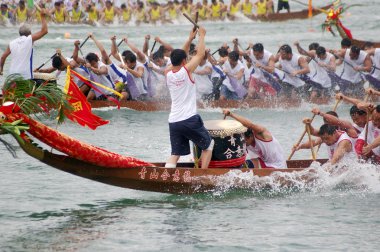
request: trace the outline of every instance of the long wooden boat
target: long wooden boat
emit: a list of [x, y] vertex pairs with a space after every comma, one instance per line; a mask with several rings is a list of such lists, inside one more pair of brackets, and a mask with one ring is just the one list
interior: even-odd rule
[[[251, 17], [252, 20], [257, 20], [267, 22], [272, 22], [285, 21], [295, 19], [306, 19], [310, 16], [308, 16], [309, 11], [308, 9], [304, 9], [304, 10], [287, 13], [288, 12], [282, 13], [275, 13], [269, 14], [266, 16], [260, 16], [254, 17], [256, 16]], [[327, 10], [333, 5], [331, 4], [318, 8], [313, 8], [312, 12], [312, 16], [318, 15], [318, 14], [322, 13], [322, 10]]]
[[[302, 99], [276, 98], [271, 99], [247, 99], [240, 101], [232, 100], [222, 101], [198, 102], [198, 109], [217, 108], [233, 108], [238, 109], [261, 108], [290, 108], [299, 107], [302, 103]], [[120, 107], [128, 108], [133, 110], [140, 111], [169, 111], [171, 106], [170, 98], [165, 100], [151, 101], [120, 101]], [[111, 101], [101, 101], [95, 100], [90, 102], [93, 109], [94, 108], [115, 107], [118, 105]], [[319, 105], [329, 104], [331, 100], [330, 96], [325, 98], [319, 98], [309, 102]]]
[[[178, 168], [164, 168], [164, 163], [154, 163], [155, 167], [145, 166], [140, 167], [112, 168], [98, 165], [94, 165], [65, 155], [55, 154], [27, 142], [19, 142], [22, 149], [29, 155], [50, 166], [71, 174], [106, 184], [125, 188], [148, 191], [177, 194], [190, 194], [218, 190], [222, 185], [223, 176], [228, 176], [228, 173], [246, 173], [243, 175], [259, 176], [257, 177], [269, 176], [275, 173], [286, 173], [299, 172], [310, 166], [312, 160], [296, 160], [287, 162], [288, 167], [293, 168], [281, 169], [254, 169], [222, 168], [204, 169], [194, 168], [194, 163], [179, 163]], [[244, 188], [244, 185], [236, 184], [235, 188]], [[318, 160], [319, 162], [323, 163], [327, 160]], [[283, 185], [287, 185], [287, 181], [283, 181]]]

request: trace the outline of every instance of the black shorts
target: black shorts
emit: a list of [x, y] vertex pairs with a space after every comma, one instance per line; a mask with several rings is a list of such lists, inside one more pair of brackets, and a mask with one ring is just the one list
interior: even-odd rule
[[289, 10], [290, 9], [289, 2], [285, 2], [280, 0], [278, 2], [278, 11], [282, 10], [283, 9]]
[[170, 138], [171, 144], [171, 154], [181, 156], [190, 154], [190, 147], [189, 140], [193, 142], [196, 146], [202, 150], [207, 149], [210, 145], [212, 139], [207, 130], [204, 126], [202, 119], [199, 115], [195, 115], [183, 121], [169, 123]]

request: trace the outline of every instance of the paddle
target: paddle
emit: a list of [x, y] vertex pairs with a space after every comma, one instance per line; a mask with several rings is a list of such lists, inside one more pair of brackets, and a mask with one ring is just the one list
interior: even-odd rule
[[[365, 129], [365, 142], [367, 145], [368, 133], [368, 126], [370, 119], [370, 111], [368, 108], [367, 113], [367, 115]], [[369, 93], [366, 97], [367, 99], [365, 101], [373, 94], [371, 93]]]
[[58, 53], [54, 53], [51, 57], [42, 64], [36, 69], [38, 71], [39, 70], [46, 64], [54, 58], [57, 54]]
[[[117, 44], [117, 48], [115, 49], [119, 50], [118, 49], [124, 40], [125, 39], [121, 39], [121, 41]], [[112, 54], [111, 52], [109, 55], [109, 58]]]
[[[198, 22], [198, 20], [199, 14], [197, 10], [195, 17], [195, 21], [194, 21], [196, 25]], [[194, 33], [195, 31], [197, 28], [198, 27], [194, 27], [193, 29]]]
[[150, 54], [152, 54], [157, 42], [156, 40], [155, 40], [152, 47], [150, 51]]
[[198, 29], [199, 27], [195, 21], [193, 20], [192, 19], [187, 13], [183, 13], [184, 16], [194, 25], [194, 29]]
[[[304, 137], [307, 132], [307, 131], [306, 127], [303, 133], [295, 145], [296, 146], [298, 146], [302, 141]], [[289, 155], [288, 160], [292, 160], [291, 159], [294, 154], [296, 150], [294, 150], [296, 149], [292, 150], [291, 154]], [[314, 114], [312, 118], [311, 119], [310, 124], [313, 121], [316, 115]]]
[[311, 153], [312, 153], [312, 158], [315, 162], [316, 158], [316, 155], [314, 151], [314, 148], [311, 136], [310, 124], [309, 123], [305, 125], [305, 131], [307, 132], [309, 140]]

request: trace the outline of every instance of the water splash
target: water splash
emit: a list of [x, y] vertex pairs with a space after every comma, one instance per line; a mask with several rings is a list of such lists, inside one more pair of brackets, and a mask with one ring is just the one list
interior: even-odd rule
[[291, 192], [311, 192], [332, 191], [336, 190], [343, 191], [357, 191], [375, 193], [380, 193], [380, 167], [376, 165], [348, 159], [333, 167], [329, 164], [321, 165], [317, 162], [312, 163], [310, 167], [298, 172], [275, 172], [270, 176], [260, 177], [256, 176], [251, 172], [243, 172], [239, 170], [233, 170], [223, 176], [209, 178], [217, 185], [217, 189], [212, 193], [219, 195], [235, 189], [249, 191], [255, 193], [265, 192], [269, 195], [287, 194]]

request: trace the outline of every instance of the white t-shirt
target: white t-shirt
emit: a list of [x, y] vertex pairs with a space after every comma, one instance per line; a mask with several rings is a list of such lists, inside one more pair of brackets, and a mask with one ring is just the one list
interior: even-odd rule
[[373, 58], [373, 63], [374, 69], [371, 75], [375, 78], [380, 80], [380, 48], [376, 48], [375, 51]]
[[254, 79], [258, 79], [264, 82], [265, 82], [269, 81], [265, 78], [261, 69], [256, 67], [256, 64], [257, 62], [265, 66], [269, 66], [268, 65], [269, 60], [272, 55], [272, 53], [264, 49], [263, 58], [259, 59], [256, 58], [253, 53], [253, 50], [250, 51], [250, 53], [249, 57], [251, 58], [255, 71], [253, 75]]
[[[223, 64], [222, 68], [229, 74], [235, 76], [241, 69], [245, 69], [243, 63], [239, 61], [238, 61], [236, 66], [233, 69], [231, 66], [228, 60]], [[223, 85], [225, 85], [230, 91], [235, 92], [235, 90], [232, 86], [228, 77], [223, 81]], [[244, 74], [238, 81], [239, 86], [244, 84]]]
[[203, 66], [199, 65], [196, 69], [193, 74], [193, 78], [196, 85], [197, 92], [198, 96], [202, 96], [203, 95], [212, 93], [212, 83], [209, 75], [200, 75], [195, 73], [198, 71], [202, 71], [208, 68], [212, 69], [212, 66], [210, 62], [206, 61], [206, 62]]
[[[364, 62], [367, 55], [366, 51], [361, 50], [358, 59], [354, 60], [351, 59], [349, 55], [351, 50], [347, 49], [345, 54], [344, 59], [347, 63], [344, 63], [343, 71], [341, 77], [342, 79], [350, 81], [352, 83], [358, 83], [362, 81], [362, 78], [360, 72], [353, 69], [353, 67], [364, 66]], [[350, 65], [346, 64], [349, 63]]]
[[190, 74], [186, 68], [182, 67], [181, 69], [176, 72], [172, 70], [167, 73], [167, 84], [170, 94], [172, 102], [171, 107], [171, 113], [170, 111], [168, 122], [171, 123], [185, 120], [197, 114], [196, 103], [196, 87], [194, 81], [191, 79]]
[[[115, 88], [114, 84], [108, 74], [102, 74], [98, 75], [91, 71], [90, 74], [91, 78], [93, 81], [103, 85], [111, 89], [113, 89]], [[93, 89], [97, 98], [102, 95], [110, 95], [113, 93], [110, 91], [95, 85], [96, 87], [99, 91]], [[98, 69], [106, 65], [100, 61], [98, 63]], [[101, 91], [102, 93], [98, 92]]]
[[[326, 88], [330, 88], [332, 84], [329, 76], [325, 67], [323, 67], [319, 66], [316, 62], [314, 65], [316, 72], [311, 78], [314, 81], [318, 83], [323, 87]], [[334, 57], [331, 53], [327, 52], [326, 54], [326, 58], [323, 60], [317, 57], [314, 59], [318, 62], [324, 63], [328, 65], [329, 65], [332, 57]]]
[[270, 141], [264, 141], [259, 139], [255, 136], [254, 135], [255, 141], [255, 146], [251, 145], [247, 146], [248, 154], [250, 157], [255, 158], [259, 158], [264, 162], [267, 167], [276, 168], [287, 168], [287, 166], [286, 161], [284, 157], [284, 153], [283, 149], [277, 139], [272, 136], [272, 140]]
[[285, 78], [282, 80], [294, 86], [295, 87], [300, 87], [304, 85], [305, 83], [298, 77], [294, 77], [290, 75], [293, 72], [301, 69], [298, 62], [301, 56], [293, 53], [292, 58], [290, 61], [281, 59], [281, 57], [279, 61], [281, 65], [283, 70], [287, 72], [286, 74], [285, 72]]
[[[340, 136], [338, 140], [333, 144], [329, 146], [327, 145], [326, 144], [328, 152], [329, 160], [331, 160], [340, 142], [345, 141], [349, 141], [351, 144], [351, 146], [354, 147], [354, 145], [351, 138], [350, 138], [346, 132], [340, 131], [339, 131], [341, 135]], [[353, 147], [352, 149], [351, 152], [353, 151]]]
[[33, 43], [31, 34], [28, 36], [21, 36], [15, 40], [11, 41], [9, 45], [11, 53], [11, 62], [9, 70], [9, 74], [13, 74], [17, 73], [22, 75], [26, 79], [33, 79]]
[[[380, 129], [373, 125], [372, 121], [369, 121], [368, 127], [368, 131], [367, 140], [368, 144], [372, 143], [376, 138], [380, 136]], [[380, 156], [380, 146], [373, 149], [372, 150], [375, 155]], [[365, 139], [365, 130], [363, 130], [359, 136], [358, 139], [366, 140]]]

